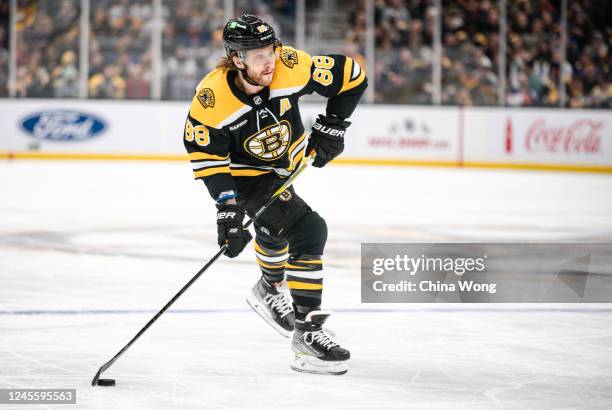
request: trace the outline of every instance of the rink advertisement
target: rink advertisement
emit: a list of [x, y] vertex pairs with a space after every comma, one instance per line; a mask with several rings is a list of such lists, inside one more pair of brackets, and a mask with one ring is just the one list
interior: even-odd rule
[[[368, 105], [360, 104], [349, 120], [353, 123], [348, 130], [343, 154], [335, 160], [336, 164], [391, 165], [423, 165], [469, 167], [541, 169], [612, 172], [612, 113], [602, 110], [519, 109], [500, 108]], [[178, 102], [74, 100], [27, 100], [0, 100], [0, 110], [5, 132], [0, 140], [0, 158], [89, 159], [185, 160], [182, 139], [188, 102]], [[310, 128], [318, 114], [325, 111], [325, 104], [304, 103], [299, 106], [305, 129]]]
[[530, 110], [483, 108], [481, 109], [465, 109], [465, 130], [470, 132], [465, 141], [465, 163], [490, 162], [523, 165], [561, 166], [570, 164], [578, 166], [610, 166], [612, 162], [612, 117], [609, 111], [597, 110], [564, 110], [546, 109]]
[[98, 117], [78, 111], [60, 110], [46, 110], [25, 117], [20, 123], [21, 129], [35, 140], [41, 141], [45, 140], [52, 141], [77, 141], [90, 139], [103, 134], [106, 128], [105, 122]]
[[167, 102], [161, 103], [138, 101], [127, 102], [63, 100], [14, 100], [0, 102], [1, 115], [6, 131], [0, 142], [0, 152], [5, 151], [24, 154], [29, 158], [39, 158], [84, 159], [90, 158], [119, 159], [135, 158], [140, 159], [171, 159], [183, 154], [182, 135], [188, 104], [183, 102]]
[[612, 302], [612, 244], [594, 243], [457, 243], [405, 244], [363, 243], [361, 247], [361, 300], [365, 303], [484, 303], [493, 302], [516, 303], [553, 302], [558, 303], [589, 302]]
[[409, 160], [417, 162], [423, 161], [433, 163], [455, 163], [459, 156], [460, 143], [459, 138], [459, 110], [455, 107], [439, 107], [435, 108], [413, 106], [408, 109], [402, 106], [360, 106], [355, 116], [350, 119], [354, 122], [349, 130], [351, 140], [347, 145], [347, 156], [364, 159]]

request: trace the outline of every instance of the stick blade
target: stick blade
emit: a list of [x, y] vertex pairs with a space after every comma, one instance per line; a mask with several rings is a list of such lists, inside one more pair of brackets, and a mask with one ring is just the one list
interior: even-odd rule
[[102, 368], [100, 368], [97, 372], [92, 380], [91, 385], [93, 386], [97, 386], [97, 384], [102, 372]]

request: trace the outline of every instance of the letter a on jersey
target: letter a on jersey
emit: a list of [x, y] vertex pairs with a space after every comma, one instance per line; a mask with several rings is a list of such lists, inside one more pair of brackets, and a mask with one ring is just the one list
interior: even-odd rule
[[290, 101], [289, 98], [282, 98], [280, 101], [280, 116], [281, 116], [291, 108], [292, 106]]

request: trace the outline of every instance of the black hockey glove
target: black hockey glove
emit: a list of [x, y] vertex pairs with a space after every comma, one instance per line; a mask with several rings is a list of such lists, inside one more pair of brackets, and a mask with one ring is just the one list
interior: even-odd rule
[[229, 204], [221, 204], [217, 205], [218, 209], [217, 216], [218, 243], [220, 247], [227, 243], [227, 248], [225, 253], [228, 257], [233, 258], [237, 256], [245, 247], [252, 238], [248, 229], [243, 229], [243, 221], [245, 214], [243, 209], [239, 205]]
[[313, 149], [316, 151], [316, 156], [312, 166], [321, 168], [340, 154], [344, 149], [344, 135], [347, 128], [351, 123], [335, 117], [327, 116], [320, 114], [314, 124], [312, 130], [306, 150], [306, 154], [309, 155]]

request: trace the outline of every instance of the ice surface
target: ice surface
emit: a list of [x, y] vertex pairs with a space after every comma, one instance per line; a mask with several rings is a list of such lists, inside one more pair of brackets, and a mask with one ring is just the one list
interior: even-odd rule
[[55, 162], [0, 162], [0, 388], [77, 388], [77, 408], [208, 408], [291, 409], [332, 408], [610, 408], [612, 404], [612, 305], [460, 305], [456, 304], [368, 305], [360, 303], [359, 260], [360, 242], [547, 241], [612, 241], [612, 178], [606, 175], [509, 171], [333, 166], [308, 170], [296, 183], [297, 190], [327, 221], [330, 233], [326, 256], [324, 305], [336, 312], [328, 324], [353, 354], [348, 375], [335, 377], [293, 373], [289, 368], [291, 355], [288, 343], [247, 308], [244, 298], [259, 275], [251, 248], [234, 260], [222, 258], [103, 376], [117, 378], [117, 387], [95, 388], [88, 385], [98, 367], [113, 356], [216, 250], [214, 207], [203, 187], [191, 179], [191, 169], [187, 163]]

